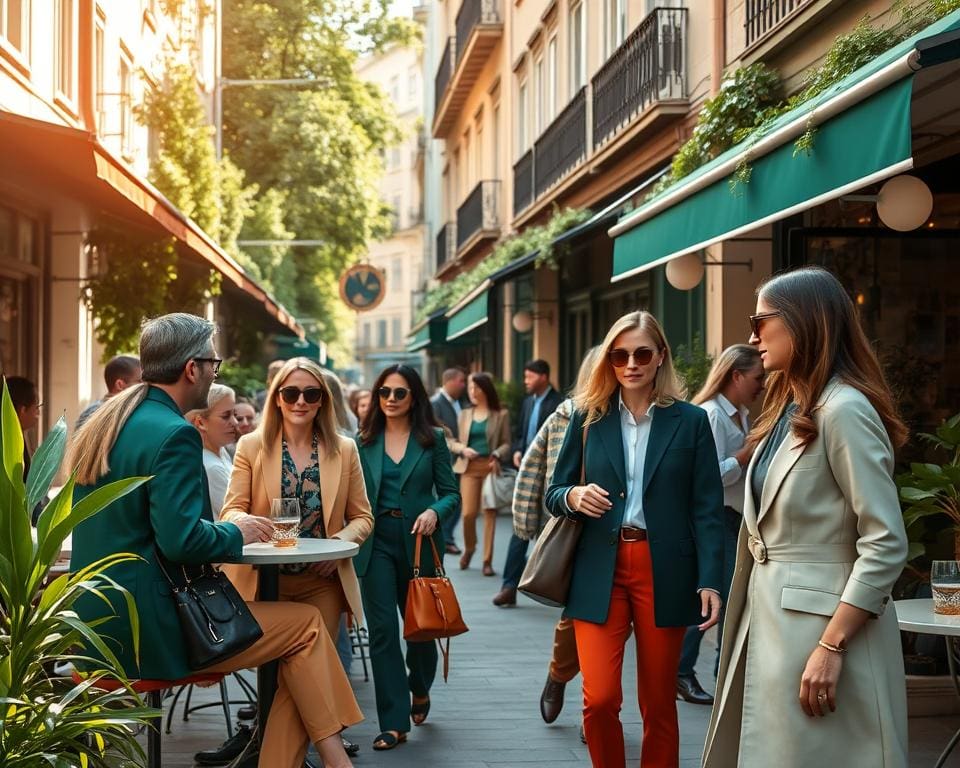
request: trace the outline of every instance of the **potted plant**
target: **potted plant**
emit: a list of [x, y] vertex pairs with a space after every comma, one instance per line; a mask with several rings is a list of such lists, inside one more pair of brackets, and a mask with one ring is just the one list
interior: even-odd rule
[[[135, 559], [134, 554], [115, 554], [76, 572], [52, 577], [51, 570], [74, 527], [149, 479], [133, 478], [110, 483], [74, 505], [72, 476], [41, 512], [34, 535], [29, 512], [45, 499], [61, 465], [66, 443], [66, 424], [62, 417], [38, 449], [25, 484], [23, 477], [23, 435], [4, 380], [0, 408], [0, 708], [0, 764], [6, 768], [113, 766], [144, 765], [144, 754], [136, 738], [137, 728], [160, 713], [147, 707], [131, 689], [115, 657], [95, 628], [100, 622], [82, 622], [72, 607], [81, 596], [91, 594], [105, 600], [105, 591], [115, 590], [124, 596], [137, 637], [137, 613], [132, 596], [106, 575], [111, 565]], [[54, 662], [69, 660], [94, 670], [80, 683], [50, 674]], [[94, 684], [103, 675], [121, 680], [127, 687], [111, 693], [98, 690]], [[77, 648], [93, 648], [104, 658], [95, 660]]]

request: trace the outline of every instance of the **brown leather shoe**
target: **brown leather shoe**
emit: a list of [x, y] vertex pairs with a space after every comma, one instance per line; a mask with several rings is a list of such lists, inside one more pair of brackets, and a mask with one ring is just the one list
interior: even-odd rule
[[565, 683], [555, 681], [548, 674], [548, 677], [540, 698], [540, 710], [542, 718], [546, 724], [553, 723], [559, 715], [562, 709], [564, 703]]
[[495, 606], [502, 607], [511, 607], [516, 605], [517, 597], [517, 590], [514, 588], [504, 588], [494, 597], [492, 601]]

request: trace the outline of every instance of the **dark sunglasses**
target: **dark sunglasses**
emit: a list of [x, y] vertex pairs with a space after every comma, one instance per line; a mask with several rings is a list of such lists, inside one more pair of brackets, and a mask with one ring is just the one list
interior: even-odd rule
[[401, 387], [391, 388], [386, 386], [382, 386], [377, 391], [379, 398], [383, 400], [389, 400], [392, 394], [395, 401], [399, 402], [404, 400], [410, 392], [409, 388]]
[[632, 352], [622, 348], [617, 348], [611, 349], [608, 353], [608, 358], [612, 366], [619, 368], [627, 366], [631, 357], [636, 361], [637, 365], [647, 365], [652, 361], [655, 350], [645, 347], [639, 347]]
[[762, 321], [774, 317], [782, 316], [780, 311], [773, 311], [769, 312], [763, 313], [748, 316], [752, 335], [759, 336], [759, 331]]
[[316, 404], [322, 399], [323, 391], [320, 387], [308, 387], [303, 389], [293, 386], [287, 386], [279, 389], [279, 393], [284, 402], [291, 405], [296, 403], [302, 394], [305, 403], [310, 404]]
[[208, 363], [212, 364], [214, 376], [218, 376], [220, 368], [223, 361], [219, 358], [212, 358], [196, 357], [198, 358], [193, 358], [194, 362], [201, 363]]

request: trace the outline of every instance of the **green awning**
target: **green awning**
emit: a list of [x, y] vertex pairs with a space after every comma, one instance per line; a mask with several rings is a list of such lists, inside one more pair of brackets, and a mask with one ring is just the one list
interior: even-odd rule
[[432, 314], [426, 319], [412, 329], [412, 334], [408, 337], [407, 352], [413, 353], [442, 343], [446, 340], [447, 328], [446, 310], [442, 309]]
[[488, 321], [488, 281], [486, 281], [482, 289], [471, 296], [447, 313], [448, 324], [447, 328], [446, 341], [452, 341], [481, 326]]
[[[917, 45], [936, 35], [960, 28], [960, 12], [955, 12], [887, 52], [822, 94], [779, 118], [760, 137], [754, 136], [734, 147], [622, 219], [609, 233], [614, 237], [613, 280], [619, 280], [660, 265], [673, 258], [712, 245], [906, 171], [912, 168], [911, 111], [914, 72], [929, 61], [916, 55]], [[749, 181], [730, 188], [731, 173], [744, 160], [751, 168]], [[808, 153], [795, 150], [795, 138], [814, 126], [813, 149]]]

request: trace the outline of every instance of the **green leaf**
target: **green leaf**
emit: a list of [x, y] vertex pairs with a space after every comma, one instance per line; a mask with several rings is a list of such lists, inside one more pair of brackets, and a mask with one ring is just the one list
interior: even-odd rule
[[936, 494], [932, 493], [928, 491], [913, 487], [900, 488], [900, 499], [907, 501], [922, 501], [930, 499], [936, 499]]
[[22, 496], [24, 492], [23, 477], [24, 442], [19, 420], [8, 391], [5, 377], [2, 384], [2, 396], [0, 404], [0, 451], [2, 451], [2, 469], [12, 486], [15, 492]]
[[67, 428], [65, 419], [61, 416], [45, 437], [32, 459], [29, 475], [27, 479], [27, 509], [32, 510], [45, 497], [60, 468], [66, 447]]

